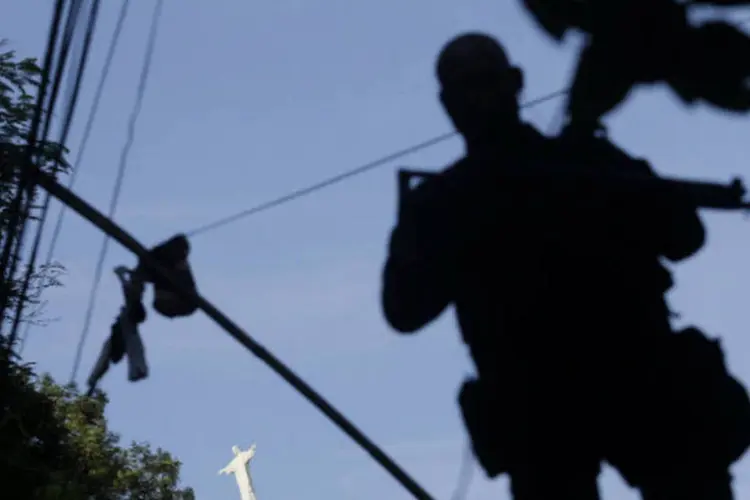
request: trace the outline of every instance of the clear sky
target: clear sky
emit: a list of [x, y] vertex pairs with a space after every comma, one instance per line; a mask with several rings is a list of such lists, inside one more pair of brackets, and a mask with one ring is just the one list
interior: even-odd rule
[[[564, 88], [574, 60], [577, 40], [558, 47], [540, 35], [517, 3], [503, 0], [320, 1], [171, 1], [166, 2], [153, 68], [116, 219], [148, 245], [450, 130], [437, 99], [432, 65], [440, 46], [459, 31], [480, 30], [495, 34], [526, 71], [526, 99]], [[292, 367], [388, 451], [438, 499], [451, 497], [466, 440], [455, 400], [460, 381], [472, 369], [450, 313], [415, 337], [399, 339], [385, 324], [378, 306], [379, 281], [388, 233], [395, 216], [395, 170], [400, 166], [440, 168], [462, 153], [461, 141], [453, 140], [300, 200], [193, 239], [192, 261], [202, 293]], [[231, 446], [258, 443], [252, 470], [259, 499], [323, 498], [368, 500], [409, 498], [395, 482], [311, 405], [203, 315], [170, 322], [152, 314], [142, 330], [152, 371], [149, 380], [128, 384], [124, 365], [115, 367], [102, 382], [110, 397], [109, 424], [127, 440], [144, 440], [173, 452], [184, 463], [183, 478], [203, 500], [239, 498], [234, 479], [216, 474], [232, 457]], [[609, 121], [612, 138], [631, 151], [649, 158], [660, 173], [727, 181], [732, 175], [747, 175], [748, 118], [734, 118], [700, 107], [687, 112], [668, 91], [642, 90]], [[670, 297], [684, 319], [722, 337], [733, 372], [750, 382], [748, 319], [750, 226], [738, 214], [706, 214], [710, 246], [675, 271], [679, 288]], [[104, 211], [108, 205], [146, 43], [153, 1], [133, 2], [76, 190]], [[62, 382], [68, 381], [102, 235], [89, 224], [69, 213], [56, 256], [69, 269], [64, 288], [49, 294], [49, 315], [60, 319], [46, 328], [33, 330], [24, 355]], [[22, 55], [42, 55], [53, 1], [4, 2], [1, 32]], [[112, 245], [79, 380], [84, 382], [121, 303], [120, 291], [111, 269], [118, 264], [133, 265], [134, 259], [116, 244]], [[120, 3], [111, 0], [104, 5], [70, 148], [76, 151]], [[476, 470], [468, 499], [506, 498], [506, 481], [489, 482]], [[546, 131], [563, 102], [557, 100], [529, 110], [526, 118]], [[602, 487], [606, 499], [636, 499], [612, 471], [604, 472]], [[750, 461], [735, 468], [738, 499], [750, 496]]]

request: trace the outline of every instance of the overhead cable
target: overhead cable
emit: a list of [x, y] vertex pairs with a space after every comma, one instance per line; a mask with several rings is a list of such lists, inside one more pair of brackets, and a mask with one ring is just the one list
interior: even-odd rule
[[[4, 236], [5, 240], [0, 258], [0, 272], [2, 276], [4, 289], [0, 291], [0, 330], [5, 323], [7, 306], [11, 304], [11, 292], [17, 261], [14, 257], [18, 254], [26, 225], [27, 221], [23, 216], [25, 209], [23, 202], [24, 195], [28, 194], [31, 171], [38, 140], [39, 130], [45, 117], [45, 107], [50, 79], [54, 74], [53, 63], [61, 27], [65, 0], [56, 0], [39, 81], [36, 99], [26, 142], [26, 146], [22, 151], [22, 159], [19, 165], [18, 185], [15, 195], [8, 208], [10, 216]], [[14, 150], [14, 158], [9, 159], [14, 163], [20, 159], [16, 157]]]
[[[458, 132], [452, 131], [395, 152], [370, 162], [303, 188], [298, 189], [280, 197], [260, 204], [253, 207], [185, 232], [188, 237], [193, 237], [219, 228], [229, 224], [287, 203], [308, 195], [379, 167], [389, 164], [398, 159], [443, 142], [456, 136]], [[521, 108], [529, 108], [567, 94], [567, 88], [543, 96], [524, 103]]]
[[[60, 89], [70, 53], [70, 47], [80, 15], [82, 0], [73, 0], [69, 5], [64, 29], [62, 35], [62, 41], [51, 75], [51, 86], [46, 105], [42, 107], [43, 121], [41, 136], [36, 138], [35, 145], [27, 145], [31, 151], [31, 161], [44, 162], [45, 157], [42, 151], [47, 144], [57, 103]], [[34, 195], [34, 184], [28, 181], [28, 165], [20, 165], [23, 170], [20, 173], [18, 188], [14, 201], [19, 200], [19, 222], [11, 227], [8, 241], [14, 240], [9, 265], [2, 268], [7, 272], [9, 283], [14, 282], [18, 266], [20, 262], [26, 229], [30, 221]], [[17, 299], [15, 305], [15, 317], [19, 317], [25, 306], [26, 290], [14, 294]], [[13, 326], [9, 337], [11, 345], [15, 344], [17, 329]], [[23, 282], [30, 277], [33, 270], [27, 266]], [[15, 318], [10, 325], [17, 324]], [[55, 160], [55, 168], [59, 164]], [[17, 237], [14, 231], [18, 231]]]
[[[32, 161], [45, 162], [45, 156], [42, 150], [46, 146], [50, 132], [63, 78], [69, 58], [71, 45], [79, 18], [83, 0], [73, 0], [69, 5], [60, 49], [57, 55], [55, 68], [52, 73], [51, 84], [51, 90], [48, 96], [47, 103], [42, 109], [42, 118], [43, 122], [41, 136], [36, 138], [36, 144], [33, 148], [29, 145], [32, 150], [31, 156]], [[27, 180], [28, 173], [21, 171], [16, 199], [20, 200], [20, 224], [17, 228], [18, 234], [15, 240], [8, 269], [9, 280], [15, 280], [16, 271], [21, 259], [22, 250], [25, 237], [25, 232], [31, 217], [35, 186]], [[25, 291], [22, 295], [15, 294], [18, 300], [15, 305], [17, 317], [24, 307]], [[16, 331], [14, 330], [10, 333], [11, 345], [16, 339]], [[27, 267], [24, 280], [29, 277], [32, 270]], [[55, 158], [55, 169], [59, 163], [59, 159]]]
[[[24, 221], [21, 216], [23, 196], [29, 181], [30, 169], [25, 167], [32, 165], [33, 152], [36, 146], [37, 138], [44, 114], [44, 105], [58, 39], [65, 4], [65, 0], [56, 0], [52, 18], [38, 90], [36, 103], [27, 140], [27, 147], [23, 154], [19, 177], [18, 190], [9, 208], [10, 216], [2, 252], [0, 256], [0, 273], [2, 273], [2, 285], [6, 288], [0, 291], [0, 329], [4, 323], [7, 306], [10, 302], [10, 290], [14, 276], [10, 265], [15, 246], [16, 239], [23, 236], [21, 229]], [[19, 234], [15, 234], [17, 229]], [[12, 161], [16, 161], [15, 157]]]
[[[75, 159], [72, 165], [72, 170], [66, 185], [70, 190], [74, 186], [83, 163], [83, 158], [87, 148], [93, 127], [100, 105], [104, 90], [112, 65], [116, 50], [128, 11], [130, 1], [122, 0], [121, 6], [112, 38], [110, 42], [105, 61], [83, 132], [80, 144], [77, 150]], [[57, 243], [61, 234], [66, 207], [62, 205], [58, 213], [57, 219], [53, 230], [43, 268], [48, 268], [52, 263]], [[27, 322], [24, 332], [20, 339], [18, 350], [19, 354], [23, 352], [32, 326], [32, 322]]]
[[[66, 143], [69, 134], [89, 56], [89, 52], [98, 18], [101, 0], [91, 0], [91, 5], [88, 15], [88, 21], [80, 57], [75, 73], [75, 77], [65, 110], [62, 129], [58, 142], [61, 148], [60, 154], [62, 154], [62, 149]], [[10, 336], [11, 344], [14, 344], [17, 338], [21, 318], [24, 308], [24, 300], [28, 291], [31, 279], [36, 267], [36, 263], [43, 233], [44, 225], [49, 208], [51, 197], [50, 193], [45, 193], [42, 209], [37, 225], [37, 230], [22, 286]], [[57, 172], [60, 165], [60, 157], [55, 159], [53, 171]], [[60, 77], [65, 68], [60, 68]], [[72, 40], [73, 35], [71, 31], [70, 35]], [[28, 321], [27, 327], [32, 324]]]
[[[108, 218], [113, 219], [118, 204], [125, 173], [127, 169], [130, 150], [134, 142], [137, 122], [141, 110], [147, 87], [163, 9], [164, 0], [157, 0], [152, 16], [151, 25], [146, 50], [139, 81], [136, 99], [129, 120], [126, 142], [121, 152], [117, 175], [108, 211]], [[103, 239], [96, 266], [92, 285], [89, 296], [88, 304], [84, 319], [84, 324], [77, 348], [70, 379], [71, 383], [74, 383], [82, 360], [82, 354], [89, 331], [98, 294], [98, 290], [102, 277], [104, 263], [108, 249], [109, 237], [105, 234]]]

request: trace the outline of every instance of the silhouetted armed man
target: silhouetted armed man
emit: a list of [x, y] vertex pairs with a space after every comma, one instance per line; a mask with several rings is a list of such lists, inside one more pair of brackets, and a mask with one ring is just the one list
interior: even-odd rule
[[[565, 134], [559, 139], [548, 139], [520, 120], [518, 98], [523, 86], [522, 72], [510, 64], [500, 44], [486, 35], [471, 33], [457, 37], [444, 47], [437, 61], [441, 103], [465, 141], [466, 156], [437, 175], [424, 181], [401, 200], [398, 223], [393, 230], [383, 276], [382, 305], [387, 322], [400, 333], [415, 333], [453, 304], [464, 340], [475, 363], [478, 378], [465, 383], [458, 398], [477, 458], [490, 477], [508, 472], [515, 500], [558, 498], [581, 500], [598, 499], [597, 478], [602, 460], [610, 460], [650, 499], [708, 499], [692, 493], [713, 488], [713, 499], [731, 498], [726, 465], [707, 472], [705, 462], [691, 449], [667, 456], [673, 441], [655, 447], [654, 441], [664, 429], [665, 411], [655, 415], [648, 407], [661, 408], [671, 389], [660, 360], [673, 339], [664, 293], [672, 284], [670, 274], [658, 261], [663, 256], [675, 262], [690, 256], [703, 246], [705, 233], [694, 206], [678, 199], [593, 189], [584, 183], [541, 182], [541, 169], [588, 169], [606, 161], [605, 169], [629, 169], [653, 176], [648, 163], [634, 160], [605, 140]], [[700, 426], [689, 429], [688, 435], [704, 432]], [[528, 180], [539, 169], [540, 183]]]

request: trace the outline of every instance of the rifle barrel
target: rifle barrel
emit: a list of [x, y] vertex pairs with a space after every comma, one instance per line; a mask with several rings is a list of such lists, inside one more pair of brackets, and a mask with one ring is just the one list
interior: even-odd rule
[[[511, 171], [502, 175], [518, 179], [525, 178], [534, 182], [571, 182], [579, 189], [586, 183], [595, 185], [597, 189], [628, 190], [639, 192], [647, 190], [658, 190], [680, 194], [689, 198], [698, 208], [724, 210], [743, 210], [750, 209], [750, 202], [743, 200], [744, 188], [739, 183], [722, 184], [713, 182], [697, 181], [674, 178], [647, 176], [636, 174], [609, 174], [575, 172], [574, 173], [548, 170], [544, 171], [529, 172]], [[399, 179], [399, 190], [401, 194], [408, 192], [409, 180], [413, 177], [421, 177], [427, 179], [439, 176], [441, 172], [409, 169], [400, 169], [398, 173]]]

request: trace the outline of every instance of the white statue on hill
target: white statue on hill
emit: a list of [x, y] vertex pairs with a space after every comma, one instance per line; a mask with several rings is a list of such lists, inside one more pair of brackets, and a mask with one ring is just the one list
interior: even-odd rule
[[254, 444], [246, 451], [241, 451], [237, 445], [232, 447], [235, 458], [224, 468], [219, 471], [219, 474], [234, 474], [239, 488], [242, 500], [257, 500], [255, 494], [249, 469], [249, 463], [255, 454], [256, 445]]

